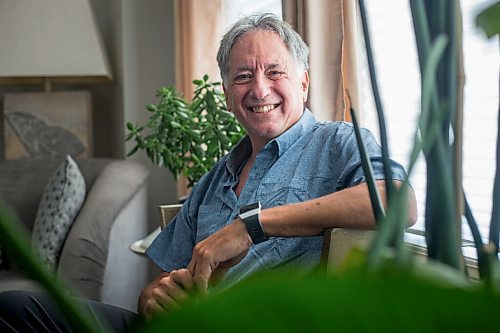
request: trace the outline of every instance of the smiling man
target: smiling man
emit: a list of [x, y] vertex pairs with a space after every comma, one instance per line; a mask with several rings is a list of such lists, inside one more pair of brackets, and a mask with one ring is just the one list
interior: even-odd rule
[[[376, 227], [352, 124], [342, 122], [318, 122], [305, 106], [309, 87], [308, 64], [308, 48], [298, 34], [286, 23], [271, 14], [260, 14], [243, 18], [234, 24], [222, 39], [217, 57], [221, 73], [229, 111], [233, 112], [248, 134], [242, 141], [196, 184], [180, 212], [155, 240], [146, 253], [164, 272], [143, 290], [139, 300], [138, 310], [141, 316], [147, 318], [160, 311], [167, 311], [182, 305], [182, 301], [195, 294], [204, 293], [213, 286], [227, 288], [255, 272], [276, 267], [292, 266], [307, 271], [317, 268], [319, 262], [324, 230], [331, 227], [342, 227], [371, 229]], [[20, 314], [27, 308], [44, 308], [44, 317], [49, 313], [55, 326], [68, 328], [67, 322], [52, 307], [49, 300], [41, 295], [10, 293], [0, 295], [0, 318], [17, 325], [24, 332], [35, 319]], [[106, 305], [87, 302], [90, 307], [101, 315], [115, 331], [126, 331], [129, 325], [139, 317], [131, 312]], [[371, 134], [364, 129], [363, 134], [379, 189], [384, 194], [385, 185], [380, 148]], [[405, 172], [399, 164], [392, 162], [392, 181], [398, 186], [405, 177]], [[416, 219], [416, 202], [412, 191], [408, 202], [409, 210], [408, 223], [413, 224]]]
[[299, 120], [303, 113], [309, 85], [308, 73], [302, 64], [298, 64], [292, 57], [283, 41], [273, 31], [257, 30], [246, 33], [233, 45], [229, 58], [229, 72], [224, 75], [224, 88], [227, 98], [228, 109], [234, 113], [236, 117], [247, 131], [251, 139], [253, 155], [257, 154], [269, 141], [279, 136]]
[[[269, 13], [242, 18], [228, 31], [221, 42], [217, 58], [221, 73], [228, 107], [249, 134], [206, 175], [200, 180], [179, 214], [159, 236], [148, 250], [148, 254], [166, 273], [145, 289], [141, 297], [139, 310], [147, 316], [157, 310], [177, 306], [194, 288], [203, 294], [216, 279], [220, 287], [227, 287], [256, 271], [286, 266], [294, 266], [306, 270], [314, 269], [319, 263], [323, 233], [326, 228], [341, 227], [372, 229], [375, 223], [352, 124], [342, 122], [317, 122], [310, 111], [305, 108], [309, 85], [308, 64], [308, 48], [298, 34], [286, 23]], [[380, 148], [371, 134], [364, 129], [363, 135], [372, 163], [379, 190], [384, 193], [385, 186]], [[392, 162], [393, 182], [398, 186], [406, 174], [399, 164]], [[409, 209], [409, 225], [416, 221], [415, 197], [410, 192]]]

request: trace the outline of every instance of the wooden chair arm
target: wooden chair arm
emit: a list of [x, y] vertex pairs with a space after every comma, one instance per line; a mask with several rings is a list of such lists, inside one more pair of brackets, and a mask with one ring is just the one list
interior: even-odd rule
[[341, 228], [330, 228], [325, 230], [324, 235], [323, 247], [321, 257], [321, 267], [328, 272], [333, 268], [338, 266], [346, 257], [351, 250], [356, 247], [366, 248], [374, 236], [375, 231], [371, 230], [365, 230]]

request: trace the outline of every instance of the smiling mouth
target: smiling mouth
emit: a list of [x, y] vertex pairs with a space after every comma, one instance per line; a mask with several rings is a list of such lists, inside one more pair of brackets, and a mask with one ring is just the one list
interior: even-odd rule
[[267, 113], [274, 109], [280, 105], [280, 103], [276, 104], [272, 104], [263, 106], [253, 107], [249, 107], [248, 110], [255, 113]]

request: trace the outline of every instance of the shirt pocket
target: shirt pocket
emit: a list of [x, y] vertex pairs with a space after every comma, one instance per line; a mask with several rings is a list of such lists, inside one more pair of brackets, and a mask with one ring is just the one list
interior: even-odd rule
[[285, 179], [277, 181], [266, 181], [261, 183], [257, 192], [257, 199], [261, 201], [263, 208], [265, 208], [300, 202], [308, 199], [307, 182], [303, 179], [296, 179], [288, 180]]
[[223, 216], [221, 209], [212, 205], [208, 204], [202, 204], [199, 209], [197, 217], [196, 231], [196, 235], [195, 244], [203, 240], [209, 236], [213, 234], [227, 224], [227, 217]]
[[266, 181], [262, 183], [257, 192], [257, 199], [260, 200], [264, 208], [306, 201], [307, 200], [314, 199], [335, 192], [336, 183], [334, 178], [318, 175], [317, 176], [307, 177], [297, 177], [289, 180], [277, 181]]

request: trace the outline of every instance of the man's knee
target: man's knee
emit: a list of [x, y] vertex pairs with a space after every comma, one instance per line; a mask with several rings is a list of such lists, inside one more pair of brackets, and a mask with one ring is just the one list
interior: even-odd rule
[[[33, 292], [17, 290], [10, 291], [5, 291], [0, 293], [0, 332], [11, 332], [20, 331], [24, 332], [39, 331], [50, 331], [50, 327], [39, 327], [39, 323], [40, 313], [48, 313], [45, 307], [42, 294]], [[39, 299], [41, 296], [42, 300]]]
[[[56, 304], [52, 300], [48, 294], [41, 292], [17, 291], [0, 292], [0, 332], [15, 332], [16, 330], [22, 332], [52, 332], [57, 331], [72, 332], [71, 326]], [[130, 311], [113, 306], [96, 302], [79, 299], [74, 301], [81, 301], [82, 309], [89, 311], [89, 315], [95, 320], [94, 324], [98, 327], [107, 327], [110, 331], [117, 332], [126, 332], [133, 326], [138, 319], [138, 315]]]
[[12, 290], [8, 291], [0, 292], [0, 317], [4, 319], [4, 315], [9, 314], [13, 315], [17, 313], [21, 310], [26, 308], [33, 302], [30, 298], [30, 292], [18, 290]]

